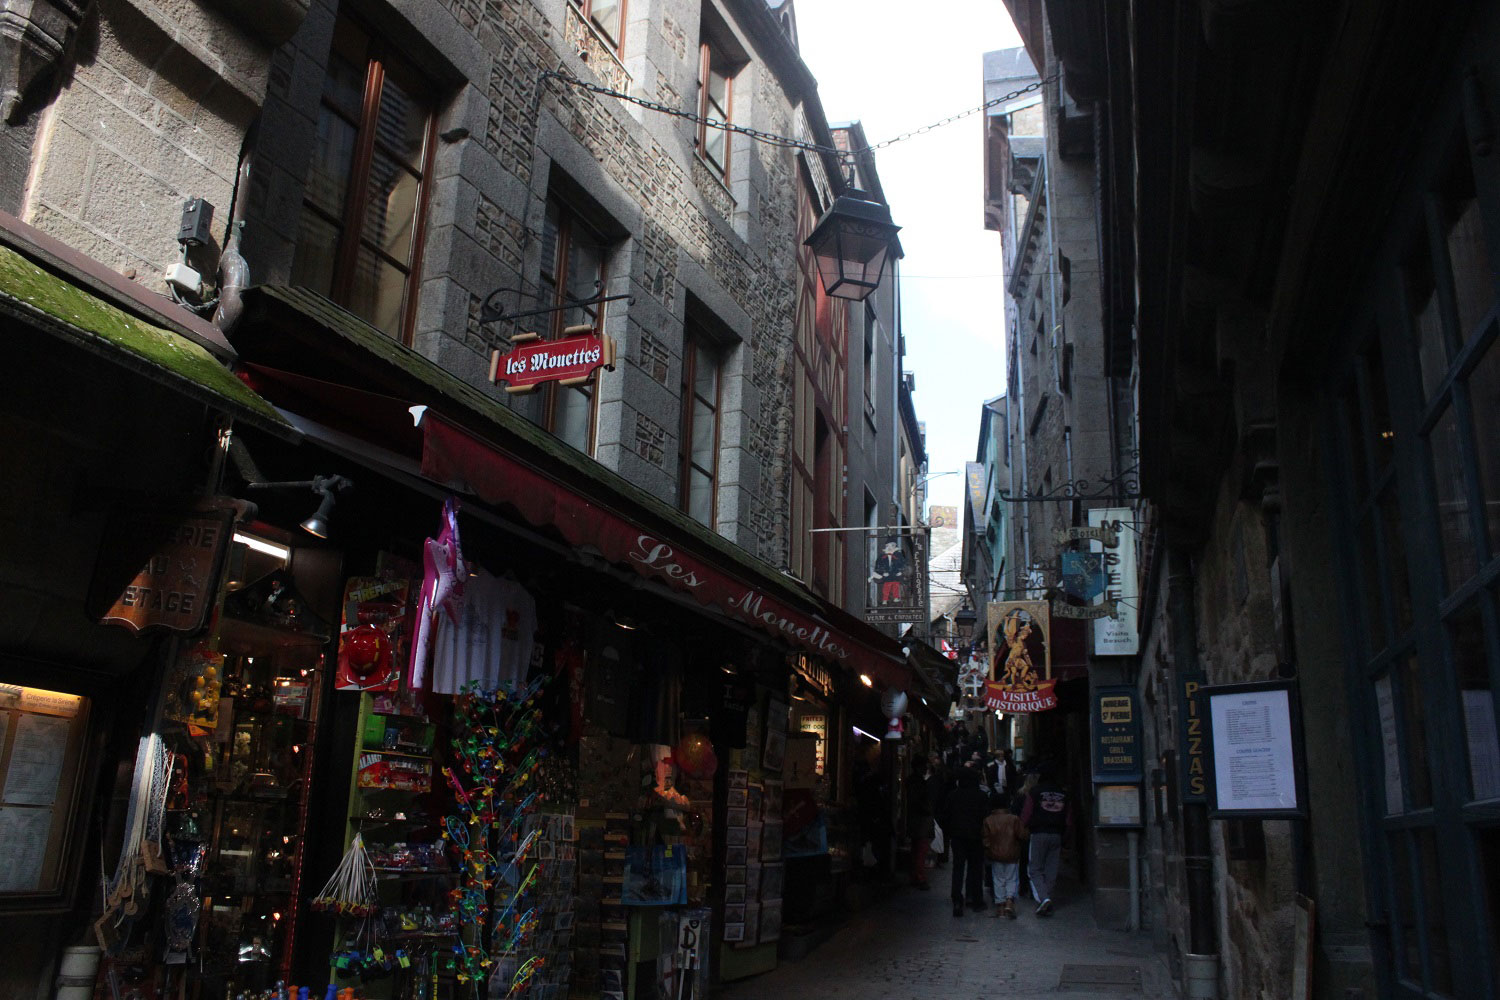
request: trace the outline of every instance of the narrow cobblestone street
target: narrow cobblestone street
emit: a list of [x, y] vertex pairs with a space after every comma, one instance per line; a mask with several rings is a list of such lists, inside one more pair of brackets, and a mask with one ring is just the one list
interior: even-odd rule
[[1095, 926], [1087, 896], [1074, 883], [1051, 918], [1036, 918], [1033, 905], [1023, 905], [1017, 920], [992, 919], [986, 911], [953, 918], [944, 884], [948, 872], [937, 869], [931, 893], [902, 887], [882, 902], [856, 915], [845, 927], [801, 961], [785, 962], [768, 974], [727, 986], [719, 1000], [822, 1000], [845, 997], [863, 1000], [985, 1000], [992, 997], [1032, 998], [1062, 994], [1078, 1000], [1125, 1000], [1135, 997], [1170, 999], [1176, 996], [1167, 965], [1151, 946], [1150, 935], [1100, 930]]

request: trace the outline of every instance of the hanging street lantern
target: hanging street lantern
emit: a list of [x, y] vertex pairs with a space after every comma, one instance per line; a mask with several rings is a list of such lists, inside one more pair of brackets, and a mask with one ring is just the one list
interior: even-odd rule
[[868, 199], [858, 190], [838, 196], [803, 244], [812, 248], [825, 291], [829, 296], [857, 301], [866, 299], [880, 284], [887, 259], [893, 250], [899, 257], [900, 249], [895, 237], [900, 227], [892, 223], [888, 206]]

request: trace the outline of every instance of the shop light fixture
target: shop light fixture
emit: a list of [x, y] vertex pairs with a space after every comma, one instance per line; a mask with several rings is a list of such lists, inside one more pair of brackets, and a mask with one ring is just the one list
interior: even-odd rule
[[867, 674], [860, 674], [859, 678], [862, 684], [867, 687], [873, 687], [873, 679]]
[[881, 743], [880, 739], [856, 726], [851, 727], [853, 732], [870, 740], [877, 743]]
[[239, 532], [235, 532], [232, 537], [234, 542], [241, 544], [254, 551], [280, 559], [284, 563], [290, 560], [290, 548], [258, 537]]

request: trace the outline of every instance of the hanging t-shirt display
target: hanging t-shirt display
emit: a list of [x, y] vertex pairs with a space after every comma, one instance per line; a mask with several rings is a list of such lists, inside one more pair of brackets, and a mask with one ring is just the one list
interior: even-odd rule
[[537, 622], [535, 600], [517, 581], [498, 578], [481, 569], [465, 581], [462, 612], [456, 623], [441, 615], [432, 648], [433, 692], [454, 695], [467, 683], [476, 682], [484, 689], [507, 688], [518, 689], [525, 685], [534, 645]]

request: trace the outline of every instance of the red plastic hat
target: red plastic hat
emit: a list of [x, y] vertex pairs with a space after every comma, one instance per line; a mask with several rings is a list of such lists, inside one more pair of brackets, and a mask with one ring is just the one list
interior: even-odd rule
[[371, 624], [364, 624], [344, 634], [341, 652], [349, 672], [360, 679], [382, 676], [390, 671], [393, 645], [385, 631]]

